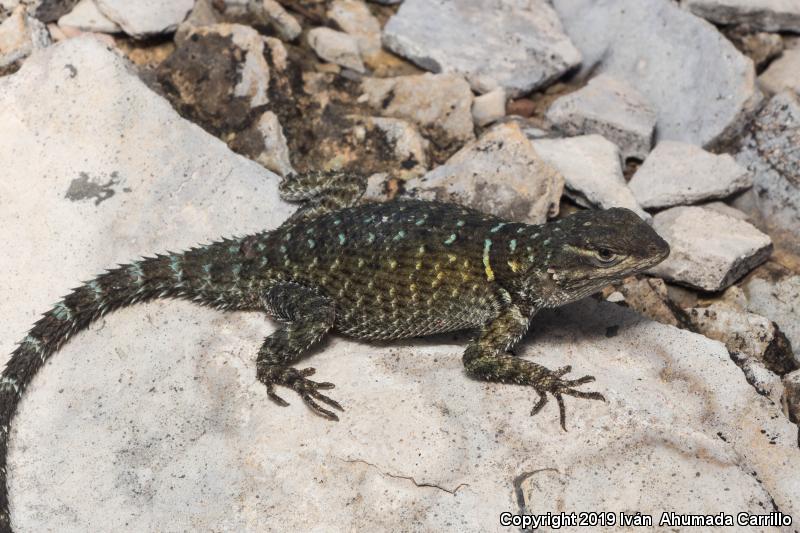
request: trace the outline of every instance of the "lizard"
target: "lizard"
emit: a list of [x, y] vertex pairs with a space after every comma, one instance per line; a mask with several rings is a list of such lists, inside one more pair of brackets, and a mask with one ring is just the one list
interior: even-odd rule
[[586, 210], [540, 225], [512, 222], [459, 205], [408, 199], [382, 203], [359, 202], [365, 187], [361, 177], [339, 172], [314, 172], [287, 176], [278, 187], [283, 200], [303, 203], [279, 228], [236, 238], [227, 238], [179, 253], [158, 254], [107, 271], [71, 291], [40, 318], [14, 350], [0, 377], [0, 532], [12, 532], [7, 489], [7, 453], [10, 427], [18, 402], [37, 371], [72, 336], [112, 310], [157, 298], [179, 298], [226, 311], [262, 311], [277, 320], [280, 326], [264, 340], [255, 358], [256, 378], [265, 385], [268, 397], [280, 406], [289, 405], [275, 390], [279, 385], [295, 391], [313, 412], [335, 421], [343, 406], [327, 395], [333, 383], [312, 381], [313, 367], [299, 369], [294, 365], [330, 331], [363, 340], [393, 340], [468, 329], [477, 331], [463, 353], [464, 371], [473, 379], [532, 387], [539, 397], [530, 414], [540, 413], [551, 395], [557, 401], [561, 427], [566, 431], [564, 396], [605, 401], [602, 394], [576, 388], [595, 380], [592, 375], [567, 380], [570, 365], [553, 370], [510, 353], [538, 311], [575, 301], [625, 277], [646, 270], [666, 258], [670, 247], [649, 225], [628, 209]]

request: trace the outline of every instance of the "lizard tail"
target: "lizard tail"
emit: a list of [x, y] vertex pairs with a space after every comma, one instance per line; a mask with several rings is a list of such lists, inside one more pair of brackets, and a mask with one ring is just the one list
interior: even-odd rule
[[23, 393], [34, 376], [50, 356], [54, 353], [75, 333], [81, 330], [106, 313], [135, 303], [163, 297], [187, 297], [197, 300], [208, 295], [198, 296], [198, 289], [183, 280], [183, 268], [192, 269], [191, 255], [183, 254], [161, 255], [118, 267], [105, 273], [75, 289], [41, 317], [13, 352], [0, 377], [0, 533], [12, 533], [10, 517], [7, 484], [7, 451], [11, 422]]

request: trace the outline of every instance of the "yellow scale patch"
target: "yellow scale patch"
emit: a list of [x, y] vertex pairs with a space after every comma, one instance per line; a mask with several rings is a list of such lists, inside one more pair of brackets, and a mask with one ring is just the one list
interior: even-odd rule
[[490, 262], [489, 252], [493, 243], [490, 239], [486, 239], [484, 243], [483, 258], [483, 263], [485, 267], [485, 271], [488, 281], [494, 281], [494, 273], [491, 267]]

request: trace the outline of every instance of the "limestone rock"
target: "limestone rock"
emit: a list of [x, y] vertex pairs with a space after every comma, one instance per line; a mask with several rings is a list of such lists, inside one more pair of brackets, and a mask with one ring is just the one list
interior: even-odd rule
[[356, 71], [362, 73], [366, 72], [360, 54], [358, 41], [353, 37], [346, 33], [337, 31], [326, 27], [316, 27], [308, 32], [308, 40], [309, 44], [318, 56], [322, 59]]
[[800, 241], [797, 237], [797, 229], [800, 225], [800, 97], [788, 90], [774, 96], [759, 114], [753, 128], [753, 133], [746, 138], [741, 149], [736, 156], [737, 161], [752, 172], [755, 207], [763, 218], [771, 235], [781, 246], [800, 255]]
[[397, 172], [393, 172], [394, 176], [404, 180], [422, 175], [427, 171], [428, 163], [427, 153], [428, 143], [419, 133], [413, 124], [401, 119], [376, 117], [367, 118], [368, 125], [381, 131], [386, 138], [387, 143], [393, 148], [393, 155], [398, 164]]
[[433, 72], [454, 72], [464, 75], [474, 90], [482, 94], [502, 86], [511, 98], [546, 85], [580, 63], [581, 56], [563, 32], [558, 17], [547, 1], [510, 2], [505, 0], [406, 0], [383, 29], [383, 44], [394, 52]]
[[357, 42], [362, 57], [367, 58], [376, 54], [381, 51], [381, 26], [379, 21], [374, 17], [365, 3], [360, 0], [333, 0], [327, 12], [327, 16], [337, 24], [341, 30], [355, 38]]
[[173, 32], [191, 10], [194, 4], [194, 0], [95, 0], [97, 6], [106, 17], [120, 26], [125, 33], [135, 38], [142, 39], [161, 34]]
[[731, 354], [737, 354], [738, 359], [754, 358], [760, 362], [771, 372], [782, 375], [800, 368], [800, 363], [793, 355], [789, 341], [774, 322], [761, 315], [739, 310], [724, 304], [715, 303], [708, 307], [687, 309], [688, 315], [694, 330], [710, 338], [723, 342]]
[[406, 190], [409, 195], [423, 199], [445, 201], [457, 203], [512, 220], [533, 223], [542, 223], [558, 213], [558, 207], [565, 179], [539, 156], [516, 124], [510, 123], [495, 126], [477, 140], [464, 147], [445, 163], [422, 177], [406, 181]]
[[795, 0], [683, 0], [682, 5], [693, 13], [717, 24], [726, 25], [739, 24], [758, 30], [771, 32], [782, 31], [800, 32], [800, 4]]
[[247, 8], [250, 14], [254, 16], [256, 20], [266, 25], [273, 27], [281, 38], [287, 41], [292, 41], [299, 37], [302, 32], [302, 28], [300, 24], [294, 16], [287, 12], [281, 4], [275, 0], [256, 0], [247, 2]]
[[645, 96], [658, 113], [657, 128], [659, 139], [677, 140], [705, 146], [728, 139], [741, 130], [750, 114], [761, 100], [755, 86], [755, 72], [751, 61], [745, 57], [709, 23], [680, 8], [672, 0], [555, 0], [553, 4], [560, 16], [565, 29], [584, 57], [581, 74], [585, 75], [590, 72], [606, 73], [628, 83]]
[[748, 223], [712, 210], [693, 206], [688, 207], [680, 206], [661, 211], [654, 216], [654, 229], [669, 243], [671, 250], [670, 256], [663, 262], [651, 269], [650, 273], [682, 284], [708, 291], [716, 291], [726, 288], [768, 257], [772, 249], [771, 239]]
[[284, 135], [282, 127], [277, 116], [272, 111], [266, 111], [258, 120], [254, 125], [263, 143], [263, 148], [260, 153], [253, 158], [265, 167], [281, 176], [286, 176], [295, 172], [291, 164], [289, 151], [286, 139]]
[[68, 26], [77, 28], [84, 31], [88, 31], [104, 33], [116, 33], [121, 31], [120, 26], [111, 20], [102, 13], [97, 6], [94, 0], [81, 0], [69, 13], [64, 15], [58, 19], [59, 26]]
[[624, 159], [633, 158], [644, 159], [650, 150], [656, 121], [656, 113], [646, 99], [634, 89], [626, 83], [607, 75], [600, 75], [590, 80], [584, 88], [558, 98], [547, 110], [546, 117], [560, 130], [569, 135], [597, 133], [616, 143], [619, 147]]
[[[0, 5], [11, 11], [19, 4], [35, 6], [35, 11], [33, 11], [35, 18], [44, 23], [48, 23], [56, 21], [62, 16], [70, 12], [80, 0], [36, 0], [32, 1], [28, 0], [23, 1], [15, 0], [0, 0]], [[10, 9], [8, 5], [14, 5]]]
[[631, 179], [629, 185], [640, 205], [646, 208], [661, 208], [679, 205], [685, 205], [713, 199], [725, 198], [752, 186], [752, 175], [748, 170], [740, 165], [728, 154], [712, 154], [695, 145], [672, 141], [661, 141], [653, 150]]
[[178, 40], [176, 50], [159, 67], [157, 75], [178, 107], [211, 131], [241, 130], [250, 124], [252, 110], [267, 103], [270, 74], [269, 66], [264, 56], [264, 40], [258, 32], [251, 27], [238, 24], [222, 23], [189, 28], [184, 38]]
[[605, 208], [616, 207], [624, 207], [630, 209], [646, 220], [652, 218], [639, 205], [627, 185], [623, 176], [619, 150], [616, 145], [598, 134], [559, 139], [540, 139], [532, 141], [534, 147], [544, 160], [557, 169], [565, 177], [566, 194], [581, 205]]
[[361, 99], [383, 116], [405, 119], [419, 126], [425, 136], [438, 146], [447, 149], [451, 146], [459, 146], [464, 142], [474, 139], [474, 129], [471, 111], [473, 96], [468, 84], [461, 76], [453, 74], [426, 74], [392, 78], [367, 78], [362, 81], [363, 94]]
[[784, 396], [782, 400], [784, 407], [788, 414], [790, 420], [796, 423], [800, 423], [800, 370], [798, 370], [786, 375], [783, 379], [784, 387]]
[[800, 48], [785, 50], [780, 58], [772, 62], [768, 68], [759, 76], [758, 81], [760, 86], [770, 95], [786, 90], [791, 90], [800, 95]]
[[494, 122], [505, 116], [506, 112], [506, 97], [505, 90], [500, 87], [485, 94], [479, 96], [474, 99], [472, 107], [472, 115], [476, 125], [481, 126], [485, 126]]
[[766, 279], [759, 277], [752, 277], [743, 284], [743, 289], [747, 299], [746, 307], [748, 311], [762, 315], [777, 323], [791, 343], [795, 354], [800, 358], [800, 321], [798, 317], [800, 313], [800, 275], [789, 275], [783, 277]]
[[684, 329], [689, 325], [688, 317], [685, 311], [671, 301], [666, 285], [662, 279], [643, 276], [632, 276], [613, 286], [604, 289], [603, 294], [608, 301], [623, 305], [655, 321]]
[[0, 69], [9, 66], [25, 58], [34, 51], [50, 45], [50, 38], [45, 26], [35, 18], [28, 16], [24, 5], [19, 5], [8, 18], [0, 23]]

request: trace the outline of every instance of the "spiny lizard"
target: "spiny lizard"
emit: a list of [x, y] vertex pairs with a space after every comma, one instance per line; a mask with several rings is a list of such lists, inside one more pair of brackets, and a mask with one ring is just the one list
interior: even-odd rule
[[0, 377], [0, 532], [11, 532], [6, 483], [7, 449], [10, 423], [23, 392], [39, 368], [69, 337], [106, 313], [127, 305], [158, 298], [181, 298], [223, 310], [261, 310], [280, 321], [280, 327], [263, 341], [256, 360], [256, 377], [266, 386], [268, 396], [279, 405], [288, 405], [274, 390], [279, 385], [295, 390], [313, 411], [335, 421], [342, 405], [320, 392], [335, 387], [332, 383], [311, 381], [314, 369], [292, 367], [331, 330], [358, 339], [399, 339], [472, 328], [478, 331], [462, 355], [466, 373], [475, 379], [530, 386], [540, 395], [532, 414], [542, 410], [550, 393], [558, 403], [561, 427], [565, 427], [564, 395], [603, 401], [601, 393], [580, 391], [574, 387], [594, 381], [591, 375], [568, 380], [569, 365], [552, 371], [536, 363], [508, 354], [526, 332], [532, 317], [540, 309], [557, 306], [585, 297], [606, 285], [659, 263], [669, 254], [668, 244], [634, 213], [625, 209], [586, 211], [543, 225], [514, 223], [456, 205], [409, 200], [380, 204], [356, 204], [363, 192], [361, 179], [333, 172], [290, 176], [281, 183], [282, 198], [306, 203], [279, 228], [239, 238], [226, 239], [181, 253], [155, 256], [112, 269], [72, 291], [41, 317], [15, 350]]

